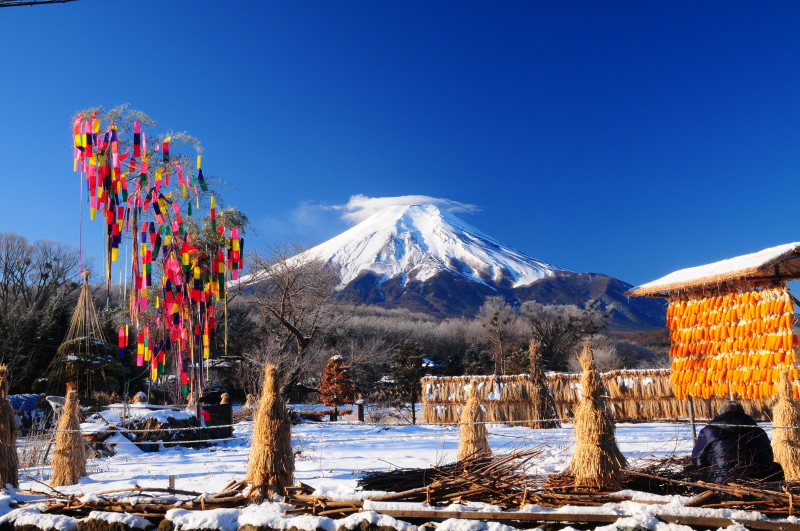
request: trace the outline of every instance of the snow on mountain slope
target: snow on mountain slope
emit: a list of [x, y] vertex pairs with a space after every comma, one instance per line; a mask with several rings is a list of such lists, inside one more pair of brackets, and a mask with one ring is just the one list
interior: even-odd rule
[[525, 286], [559, 271], [565, 270], [537, 260], [501, 243], [453, 215], [430, 204], [388, 207], [341, 234], [307, 251], [298, 257], [308, 256], [320, 259], [340, 269], [342, 288], [364, 272], [371, 271], [380, 277], [379, 284], [399, 275], [402, 280], [413, 279], [423, 282], [443, 271], [454, 272], [470, 280], [492, 285], [506, 281], [513, 287]]

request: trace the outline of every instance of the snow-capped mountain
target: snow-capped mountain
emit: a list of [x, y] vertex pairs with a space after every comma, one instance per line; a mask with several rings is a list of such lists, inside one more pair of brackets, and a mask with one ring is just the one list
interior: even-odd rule
[[295, 259], [313, 258], [322, 260], [340, 272], [340, 290], [364, 302], [388, 308], [403, 308], [440, 317], [474, 316], [487, 297], [500, 295], [515, 304], [530, 300], [548, 304], [574, 304], [582, 308], [589, 304], [597, 305], [611, 316], [611, 326], [621, 330], [657, 328], [665, 325], [665, 308], [662, 301], [638, 298], [629, 299], [623, 295], [632, 285], [599, 273], [575, 273], [533, 258], [500, 242], [457, 217], [430, 204], [417, 205], [388, 207], [341, 234], [298, 255]]
[[466, 279], [492, 286], [522, 287], [564, 270], [533, 258], [494, 239], [454, 215], [430, 204], [387, 207], [343, 233], [309, 250], [305, 254], [321, 259], [341, 270], [341, 287], [349, 284], [361, 275], [368, 272], [375, 273], [377, 285], [398, 277], [403, 285], [409, 280], [425, 282], [442, 272], [454, 273]]

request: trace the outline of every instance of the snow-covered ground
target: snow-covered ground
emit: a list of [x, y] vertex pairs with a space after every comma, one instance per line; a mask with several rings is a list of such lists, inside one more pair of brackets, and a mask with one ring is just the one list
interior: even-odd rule
[[[352, 422], [303, 423], [293, 427], [297, 479], [316, 488], [318, 493], [343, 499], [362, 499], [370, 493], [356, 492], [356, 480], [363, 471], [401, 467], [422, 467], [454, 460], [460, 432], [456, 426], [426, 425], [381, 425]], [[177, 489], [204, 492], [218, 492], [232, 480], [243, 479], [246, 471], [253, 425], [248, 421], [236, 425], [232, 439], [203, 449], [171, 448], [147, 454], [120, 435], [117, 456], [90, 460], [87, 475], [78, 485], [58, 488], [62, 493], [93, 498], [96, 493], [131, 487], [168, 487], [168, 476], [175, 475]], [[391, 527], [399, 531], [418, 531], [422, 528], [374, 512], [385, 508], [378, 502], [366, 502], [363, 511], [338, 520], [317, 516], [291, 517], [282, 514], [289, 506], [276, 502], [265, 502], [259, 506], [208, 511], [194, 511], [181, 508], [171, 510], [167, 515], [179, 531], [202, 529], [234, 531], [246, 524], [281, 529], [338, 531], [362, 528], [364, 522]], [[708, 516], [740, 520], [764, 520], [763, 514], [725, 509], [703, 509], [685, 507], [691, 498], [624, 492], [635, 500], [598, 507], [569, 507], [551, 509], [528, 505], [522, 512], [601, 513], [620, 516], [616, 523], [597, 527], [595, 531], [622, 531], [636, 527], [657, 531], [692, 531], [689, 527], [661, 522], [656, 515]], [[535, 464], [539, 473], [556, 473], [567, 467], [575, 438], [570, 424], [554, 431], [492, 424], [488, 426], [491, 447], [497, 452], [521, 447], [542, 449], [541, 457]], [[622, 450], [635, 467], [638, 460], [687, 453], [691, 450], [690, 426], [684, 424], [662, 423], [617, 424], [617, 438]], [[11, 510], [12, 497], [24, 502], [25, 493], [0, 493], [0, 525], [13, 520], [18, 526], [29, 523], [58, 531], [77, 531], [77, 519], [41, 513], [34, 507]], [[511, 527], [499, 523], [449, 519], [437, 525], [437, 531], [514, 531]], [[21, 489], [43, 492], [49, 475], [48, 468], [22, 471]], [[92, 513], [92, 518], [124, 522], [132, 529], [145, 526], [146, 522], [120, 514]], [[484, 504], [470, 503], [465, 506], [455, 504], [445, 510], [500, 510]], [[399, 504], [392, 505], [412, 509], [443, 510], [423, 504]], [[735, 523], [725, 531], [746, 531], [745, 527]]]
[[[296, 479], [324, 491], [353, 492], [359, 473], [369, 470], [428, 466], [455, 460], [459, 437], [458, 427], [452, 426], [428, 425], [380, 425], [346, 422], [303, 423], [293, 427], [294, 449], [300, 452], [296, 462]], [[166, 488], [169, 474], [176, 476], [176, 488], [204, 492], [217, 492], [233, 479], [242, 479], [246, 471], [252, 428], [252, 422], [244, 422], [236, 425], [233, 436], [238, 439], [202, 449], [175, 447], [152, 453], [145, 453], [119, 436], [118, 454], [109, 458], [91, 459], [88, 464], [89, 475], [76, 486], [58, 488], [63, 493], [81, 495], [138, 485]], [[562, 429], [548, 430], [493, 424], [489, 426], [490, 444], [495, 451], [523, 446], [541, 448], [544, 452], [535, 467], [542, 473], [558, 472], [566, 467], [573, 448], [574, 436], [571, 425], [565, 424]], [[618, 424], [617, 439], [623, 452], [632, 460], [689, 452], [691, 448], [690, 430], [686, 424], [646, 423], [642, 424]], [[22, 489], [43, 490], [43, 486], [35, 480], [46, 481], [49, 476], [47, 467], [23, 471]]]

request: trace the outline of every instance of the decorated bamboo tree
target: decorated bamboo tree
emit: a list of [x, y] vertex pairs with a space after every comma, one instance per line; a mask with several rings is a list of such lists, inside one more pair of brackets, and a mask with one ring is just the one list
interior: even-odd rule
[[329, 359], [324, 369], [320, 385], [318, 389], [322, 402], [326, 406], [333, 407], [333, 412], [330, 419], [334, 421], [338, 419], [338, 407], [347, 404], [354, 404], [355, 385], [350, 376], [349, 367], [345, 365], [345, 358], [339, 355], [335, 355]]
[[468, 395], [468, 400], [462, 412], [460, 420], [460, 442], [458, 450], [458, 459], [463, 460], [471, 457], [491, 455], [491, 449], [488, 443], [488, 434], [485, 422], [485, 413], [478, 397], [478, 381], [472, 380], [467, 391]]
[[280, 394], [276, 368], [271, 365], [266, 365], [261, 400], [254, 427], [253, 441], [247, 475], [251, 485], [249, 496], [256, 504], [274, 494], [284, 494], [286, 487], [292, 484], [295, 465], [291, 439], [291, 424], [286, 404]]
[[18, 458], [16, 445], [17, 431], [17, 425], [14, 411], [8, 399], [8, 391], [9, 387], [7, 369], [6, 365], [0, 365], [0, 484], [4, 485], [11, 484], [14, 488], [18, 487]]
[[579, 360], [583, 369], [581, 380], [583, 396], [576, 410], [575, 417], [575, 429], [576, 441], [575, 450], [570, 462], [570, 470], [574, 476], [577, 485], [605, 488], [618, 488], [622, 477], [622, 472], [627, 463], [615, 440], [615, 424], [609, 408], [601, 392], [602, 387], [600, 376], [595, 367], [590, 342], [586, 341]]

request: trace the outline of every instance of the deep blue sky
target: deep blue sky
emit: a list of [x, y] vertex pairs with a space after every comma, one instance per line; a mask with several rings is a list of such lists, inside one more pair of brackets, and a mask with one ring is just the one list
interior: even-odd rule
[[[226, 202], [247, 212], [259, 236], [247, 238], [250, 248], [290, 236], [320, 242], [347, 228], [340, 211], [323, 208], [347, 203], [351, 196], [383, 197], [419, 194], [477, 205], [481, 210], [462, 217], [502, 241], [537, 258], [571, 270], [602, 272], [637, 285], [675, 270], [798, 240], [796, 199], [800, 188], [800, 5], [796, 2], [493, 2], [331, 1], [80, 0], [68, 4], [0, 9], [0, 229], [78, 245], [79, 175], [72, 172], [70, 116], [81, 107], [127, 103], [152, 115], [161, 125], [196, 135], [205, 144], [204, 170], [224, 177], [237, 187], [224, 193]], [[101, 248], [99, 220], [84, 229], [84, 244], [96, 255]]]

